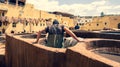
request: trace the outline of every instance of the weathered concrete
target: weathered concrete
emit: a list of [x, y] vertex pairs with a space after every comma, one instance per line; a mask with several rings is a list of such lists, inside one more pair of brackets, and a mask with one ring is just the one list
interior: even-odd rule
[[2, 36], [0, 36], [0, 67], [5, 67], [5, 38]]
[[107, 58], [111, 59], [120, 63], [120, 58], [119, 60], [120, 56], [120, 40], [104, 39], [100, 40], [97, 40], [89, 42], [92, 43], [88, 46], [90, 47], [94, 50], [92, 51], [98, 54]]
[[82, 44], [78, 44], [75, 46], [70, 48], [66, 51], [67, 55], [66, 58], [67, 56], [67, 67], [119, 67], [120, 63], [114, 61], [106, 58], [97, 54], [93, 52], [90, 51], [92, 50], [88, 50], [84, 47], [88, 47], [84, 44], [86, 43], [80, 43]]
[[28, 39], [22, 38], [19, 36], [17, 36], [7, 35], [6, 41], [7, 39], [6, 48], [6, 53], [5, 57], [6, 59], [6, 63], [7, 67], [119, 67], [120, 65], [120, 63], [117, 62], [106, 58], [97, 54], [93, 52], [90, 51], [92, 50], [87, 50], [86, 47], [89, 46], [89, 48], [92, 40], [87, 40], [86, 39], [87, 43], [79, 43], [76, 45], [67, 49], [62, 48], [60, 49], [61, 48], [56, 48], [48, 47], [43, 45], [37, 44], [32, 44], [31, 41], [32, 43], [34, 39]]
[[66, 59], [65, 54], [65, 50], [67, 49], [63, 49], [53, 48], [47, 47], [43, 45], [35, 44], [31, 44], [30, 41], [34, 42], [32, 40], [28, 39], [23, 39], [19, 37], [15, 36], [11, 37], [12, 36], [7, 36], [6, 53], [6, 61], [7, 67], [64, 67], [65, 65]]
[[0, 55], [0, 67], [5, 67], [5, 55], [3, 54], [4, 55]]

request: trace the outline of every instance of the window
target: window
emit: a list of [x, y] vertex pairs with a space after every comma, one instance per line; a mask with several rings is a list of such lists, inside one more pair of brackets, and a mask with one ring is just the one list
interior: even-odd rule
[[34, 33], [34, 31], [31, 32]]
[[28, 22], [26, 22], [26, 27], [28, 24]]
[[36, 25], [37, 26], [38, 26], [37, 22]]
[[118, 25], [118, 29], [120, 29], [120, 22]]
[[8, 0], [10, 4], [16, 5], [14, 4], [16, 4], [16, 0]]
[[20, 6], [24, 6], [25, 4], [25, 0], [18, 0], [18, 5]]
[[3, 33], [5, 33], [5, 29], [3, 27], [2, 32]]
[[1, 34], [2, 34], [1, 30], [0, 33]]
[[107, 22], [105, 22], [105, 25], [107, 25]]
[[99, 26], [99, 24], [96, 25]]
[[12, 27], [16, 27], [16, 23], [13, 22]]
[[11, 32], [12, 33], [14, 33], [13, 29]]
[[2, 22], [0, 20], [0, 28], [2, 26]]
[[39, 25], [42, 26], [42, 24]]
[[26, 33], [26, 30], [24, 30], [24, 33]]
[[2, 16], [6, 16], [5, 15], [3, 11]]

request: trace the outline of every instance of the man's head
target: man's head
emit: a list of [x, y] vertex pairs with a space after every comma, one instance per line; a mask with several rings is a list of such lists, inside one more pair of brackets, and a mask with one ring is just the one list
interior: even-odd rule
[[53, 26], [55, 24], [59, 24], [59, 22], [55, 19], [53, 22]]

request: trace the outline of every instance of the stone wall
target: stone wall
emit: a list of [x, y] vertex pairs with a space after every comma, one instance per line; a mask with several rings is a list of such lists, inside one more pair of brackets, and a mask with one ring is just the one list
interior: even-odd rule
[[[108, 33], [106, 32], [107, 33], [103, 32], [97, 31], [99, 32], [88, 31], [74, 30], [73, 31], [74, 34], [75, 32], [76, 36], [84, 38], [99, 38], [112, 39], [118, 39], [119, 40], [120, 39], [120, 35], [118, 34], [109, 34], [109, 33], [113, 33], [114, 32], [115, 33], [115, 31], [111, 32], [113, 31], [109, 31]], [[66, 33], [66, 37], [69, 37], [68, 33], [67, 35]], [[116, 33], [119, 33], [119, 31], [116, 31]]]
[[115, 40], [106, 39], [102, 40], [93, 41], [89, 42], [92, 43], [88, 46], [92, 48], [92, 49], [96, 49], [101, 51], [102, 52], [106, 52], [110, 54], [120, 55], [120, 41], [119, 40]]
[[5, 56], [0, 54], [0, 67], [5, 67]]
[[58, 49], [46, 47], [42, 45], [33, 45], [29, 43], [23, 41], [19, 39], [14, 38], [9, 36], [7, 36], [6, 52], [6, 56], [4, 57], [6, 57], [6, 61], [7, 67], [64, 67], [65, 65], [66, 60], [65, 53], [65, 49]]
[[114, 28], [118, 29], [118, 25], [120, 22], [119, 23], [120, 19], [119, 20], [120, 16], [105, 16], [103, 17], [99, 17], [93, 18], [93, 21], [84, 25], [85, 26], [81, 26], [81, 30], [93, 31], [96, 30], [103, 30], [105, 28]]

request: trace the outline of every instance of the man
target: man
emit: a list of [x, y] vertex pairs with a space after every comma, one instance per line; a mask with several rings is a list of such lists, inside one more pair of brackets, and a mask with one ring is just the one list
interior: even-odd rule
[[80, 28], [78, 24], [78, 22], [75, 27], [75, 29], [79, 29]]
[[46, 46], [58, 48], [62, 48], [63, 39], [64, 35], [64, 32], [68, 33], [69, 35], [79, 42], [82, 41], [82, 38], [79, 40], [75, 34], [67, 28], [61, 25], [58, 24], [60, 23], [56, 20], [54, 20], [53, 23], [53, 25], [49, 26], [43, 30], [39, 31], [37, 37], [37, 41], [36, 39], [35, 43], [38, 43], [41, 33], [41, 32], [46, 31], [44, 32], [48, 33], [47, 42]]

